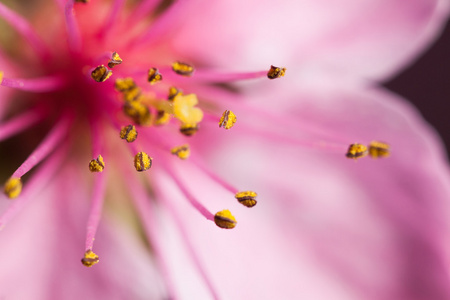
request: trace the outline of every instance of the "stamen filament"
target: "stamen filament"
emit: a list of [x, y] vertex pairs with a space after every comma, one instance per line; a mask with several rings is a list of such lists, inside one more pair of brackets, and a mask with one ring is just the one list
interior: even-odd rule
[[198, 168], [214, 181], [223, 187], [227, 190], [234, 194], [238, 193], [239, 190], [221, 178], [213, 172], [207, 168], [207, 167], [194, 157], [191, 157], [190, 161]]
[[199, 81], [214, 82], [228, 82], [233, 81], [253, 79], [260, 78], [267, 78], [267, 70], [263, 71], [245, 72], [238, 72], [222, 73], [211, 70], [200, 69], [196, 69], [195, 73], [192, 78]]
[[[166, 285], [169, 299], [175, 299], [176, 295], [174, 285], [169, 272], [168, 264], [165, 259], [163, 248], [159, 242], [161, 237], [158, 236], [157, 224], [154, 220], [154, 211], [152, 201], [149, 201], [147, 194], [140, 184], [136, 183], [136, 175], [125, 171], [127, 173], [125, 177], [126, 179], [126, 184], [132, 196], [132, 200], [142, 223], [146, 235], [148, 240], [151, 244], [163, 277]], [[123, 167], [122, 170], [129, 170], [129, 168]]]
[[34, 167], [46, 157], [58, 146], [68, 132], [70, 126], [72, 122], [72, 117], [67, 116], [63, 116], [60, 121], [56, 124], [39, 145], [31, 154], [13, 174], [11, 177], [15, 177], [20, 178]]
[[185, 185], [182, 182], [179, 177], [173, 170], [170, 162], [168, 161], [167, 160], [165, 164], [164, 164], [166, 168], [164, 170], [166, 171], [176, 184], [180, 190], [193, 207], [207, 219], [207, 220], [214, 221], [214, 215], [205, 208], [187, 189]]
[[126, 0], [115, 0], [113, 3], [108, 16], [106, 20], [101, 28], [99, 32], [99, 37], [102, 39], [109, 36], [109, 34], [113, 32], [114, 27], [117, 22], [119, 15], [123, 8], [125, 1]]
[[20, 115], [15, 117], [12, 119], [7, 121], [0, 125], [0, 141], [6, 140], [8, 138], [19, 133], [24, 130], [44, 119], [47, 114], [36, 110], [32, 110], [24, 112]]
[[[94, 181], [92, 198], [90, 211], [87, 224], [86, 234], [85, 251], [92, 250], [102, 211], [104, 200], [105, 189], [106, 183], [106, 179], [105, 175], [101, 172], [97, 173], [94, 173]], [[101, 154], [102, 148], [101, 144], [102, 140], [101, 138], [102, 134], [101, 134], [98, 122], [94, 122], [97, 120], [92, 120], [90, 125], [92, 134], [91, 141], [92, 139], [92, 154], [94, 158]]]
[[19, 89], [20, 90], [32, 92], [45, 92], [54, 91], [60, 89], [64, 86], [64, 81], [61, 77], [53, 76], [46, 76], [48, 77], [43, 77], [31, 79], [19, 79], [3, 78], [0, 84], [2, 86]]
[[74, 15], [74, 0], [67, 0], [67, 2], [65, 6], [65, 17], [69, 48], [73, 51], [76, 52], [80, 52], [81, 48], [81, 38], [77, 22]]
[[7, 208], [0, 216], [0, 230], [4, 228], [7, 224], [18, 212], [22, 210], [29, 201], [37, 197], [33, 197], [38, 194], [49, 182], [61, 166], [61, 164], [67, 152], [68, 145], [65, 144], [53, 155], [47, 160], [43, 164], [25, 185], [21, 194], [18, 198], [11, 202], [11, 204]]
[[46, 46], [34, 30], [32, 26], [26, 20], [3, 4], [0, 2], [0, 16], [6, 21], [22, 35], [31, 45], [38, 54], [43, 58], [48, 57], [49, 53], [48, 49]]
[[157, 184], [155, 185], [155, 193], [157, 198], [164, 200], [160, 202], [162, 202], [171, 216], [178, 230], [191, 258], [194, 265], [197, 269], [199, 273], [209, 290], [213, 298], [214, 299], [218, 300], [219, 298], [215, 288], [210, 280], [208, 275], [203, 267], [201, 262], [198, 256], [192, 243], [189, 238], [189, 235], [186, 230], [184, 224], [182, 224], [180, 220], [184, 220], [178, 213], [173, 205], [167, 199], [162, 193]]

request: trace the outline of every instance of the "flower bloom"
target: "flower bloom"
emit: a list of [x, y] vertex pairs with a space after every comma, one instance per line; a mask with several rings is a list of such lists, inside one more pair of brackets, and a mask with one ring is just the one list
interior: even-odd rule
[[393, 95], [378, 89], [374, 83], [386, 78], [415, 56], [431, 39], [447, 13], [447, 1], [417, 1], [407, 5], [399, 1], [340, 1], [343, 9], [310, 1], [291, 3], [262, 3], [176, 1], [167, 3], [147, 0], [131, 6], [122, 1], [56, 1], [56, 6], [41, 2], [32, 24], [2, 3], [0, 14], [20, 36], [0, 54], [1, 72], [0, 140], [19, 135], [4, 147], [5, 182], [1, 216], [0, 296], [25, 299], [74, 298], [161, 299], [165, 298], [288, 299], [295, 297], [321, 299], [449, 299], [446, 240], [449, 225], [444, 212], [450, 191], [447, 165], [437, 138], [412, 108]]

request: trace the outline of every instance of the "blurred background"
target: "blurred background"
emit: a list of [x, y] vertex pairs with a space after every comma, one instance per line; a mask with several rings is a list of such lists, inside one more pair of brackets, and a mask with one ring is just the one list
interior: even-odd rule
[[440, 134], [446, 145], [448, 156], [450, 151], [450, 23], [447, 23], [444, 32], [437, 42], [412, 65], [390, 81], [383, 85], [412, 102], [419, 109], [426, 120], [433, 125]]

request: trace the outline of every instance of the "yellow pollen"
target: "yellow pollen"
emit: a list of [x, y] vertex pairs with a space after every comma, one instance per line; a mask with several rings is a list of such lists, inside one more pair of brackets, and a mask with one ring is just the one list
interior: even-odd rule
[[123, 61], [120, 57], [118, 53], [117, 52], [113, 52], [111, 56], [111, 58], [108, 63], [108, 67], [111, 68], [112, 68], [117, 65], [121, 64]]
[[91, 76], [96, 82], [103, 82], [107, 80], [112, 74], [112, 71], [109, 70], [103, 65], [97, 67], [92, 71]]
[[134, 165], [137, 171], [140, 172], [145, 171], [151, 168], [152, 164], [152, 159], [147, 153], [143, 152], [140, 152], [135, 156], [134, 161]]
[[178, 88], [172, 86], [172, 87], [169, 88], [168, 100], [171, 101], [173, 101], [175, 97], [175, 96], [180, 95], [182, 95], [182, 91], [180, 89], [176, 89]]
[[99, 258], [97, 254], [96, 254], [91, 250], [87, 250], [84, 255], [84, 256], [81, 260], [82, 264], [87, 267], [91, 267], [99, 262]]
[[151, 116], [149, 108], [145, 105], [141, 103], [138, 101], [128, 101], [124, 103], [123, 109], [126, 115], [130, 117], [136, 124], [144, 126], [147, 126], [151, 124]]
[[157, 68], [150, 68], [148, 72], [148, 80], [150, 83], [152, 85], [162, 80], [163, 78], [161, 74], [159, 72]]
[[231, 229], [235, 227], [237, 223], [236, 220], [229, 210], [223, 210], [218, 212], [217, 212], [214, 217], [214, 221], [217, 226], [224, 229]]
[[181, 62], [177, 61], [172, 64], [172, 68], [174, 72], [180, 75], [185, 76], [192, 76], [193, 73], [195, 69], [194, 68], [194, 67], [186, 63]]
[[136, 84], [133, 79], [128, 77], [129, 78], [119, 78], [115, 80], [115, 89], [121, 92], [124, 92], [133, 89], [137, 87]]
[[367, 147], [361, 144], [356, 143], [350, 145], [346, 154], [346, 157], [351, 159], [355, 159], [355, 160], [359, 158], [364, 157], [368, 155]]
[[173, 104], [173, 115], [183, 123], [198, 124], [203, 118], [203, 111], [199, 108], [195, 107], [198, 103], [197, 95], [193, 94], [187, 95], [178, 95], [174, 97]]
[[257, 197], [257, 193], [252, 191], [243, 191], [245, 192], [240, 192], [236, 193], [235, 197], [239, 202], [240, 203], [249, 208], [255, 206], [257, 203], [258, 202], [254, 199]]
[[17, 198], [20, 194], [22, 190], [22, 185], [21, 178], [17, 177], [11, 177], [5, 184], [4, 188], [4, 192], [8, 198], [12, 199]]
[[272, 65], [270, 69], [267, 74], [267, 77], [270, 79], [274, 79], [279, 78], [284, 76], [286, 71], [286, 68], [282, 68], [276, 67]]
[[223, 113], [221, 118], [219, 122], [219, 127], [222, 127], [226, 129], [227, 130], [234, 126], [235, 123], [237, 118], [233, 112], [229, 110], [225, 110], [225, 112]]
[[181, 159], [183, 160], [187, 159], [190, 155], [190, 150], [189, 145], [185, 144], [185, 145], [175, 147], [171, 149], [171, 153], [177, 156]]
[[0, 84], [1, 84], [3, 80], [4, 72], [0, 71]]
[[141, 95], [141, 89], [138, 87], [134, 87], [136, 88], [133, 88], [124, 92], [123, 91], [124, 101], [134, 101], [138, 100]]
[[380, 158], [389, 157], [390, 155], [390, 148], [389, 144], [381, 142], [376, 141], [372, 141], [369, 145], [369, 154], [373, 159]]
[[122, 139], [124, 139], [129, 143], [133, 142], [137, 139], [138, 133], [135, 127], [136, 126], [130, 125], [123, 127], [122, 128], [120, 132], [120, 138]]
[[104, 168], [105, 168], [105, 164], [102, 156], [100, 154], [96, 159], [92, 159], [89, 163], [89, 170], [92, 172], [103, 172]]
[[162, 110], [159, 110], [155, 119], [154, 124], [155, 126], [159, 126], [164, 125], [168, 123], [171, 117], [171, 115]]
[[199, 129], [198, 124], [182, 124], [180, 127], [180, 132], [186, 136], [191, 136], [195, 134], [198, 130]]

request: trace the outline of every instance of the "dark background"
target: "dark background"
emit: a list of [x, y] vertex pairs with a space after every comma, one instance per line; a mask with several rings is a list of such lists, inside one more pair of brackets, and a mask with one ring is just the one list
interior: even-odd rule
[[407, 99], [415, 105], [421, 112], [425, 119], [435, 127], [440, 134], [446, 145], [448, 154], [450, 147], [450, 60], [450, 22], [448, 22], [442, 35], [435, 44], [412, 65], [390, 81], [384, 84], [384, 86]]

